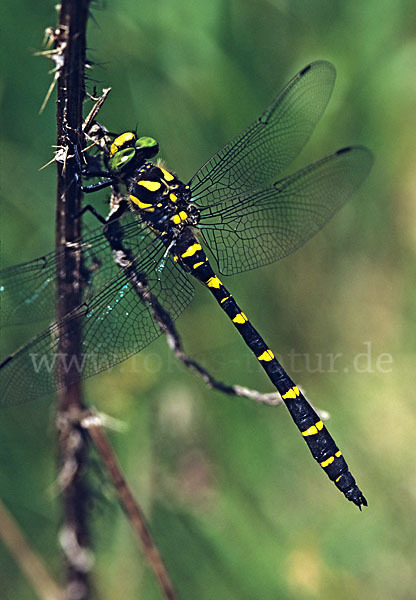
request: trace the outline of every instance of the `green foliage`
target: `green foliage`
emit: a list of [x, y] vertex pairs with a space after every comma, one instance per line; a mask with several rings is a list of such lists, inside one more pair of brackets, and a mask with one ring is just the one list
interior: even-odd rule
[[[414, 255], [416, 246], [415, 161], [415, 50], [411, 1], [350, 1], [214, 0], [210, 2], [132, 0], [95, 9], [89, 27], [90, 86], [114, 88], [99, 118], [111, 131], [135, 129], [158, 140], [164, 160], [185, 180], [207, 159], [262, 111], [288, 78], [314, 58], [331, 60], [339, 71], [335, 92], [321, 124], [297, 163], [297, 167], [347, 144], [363, 143], [372, 149], [377, 160], [369, 180], [351, 202], [315, 240], [281, 263], [225, 281], [250, 317], [316, 406], [331, 411], [330, 428], [370, 504], [362, 515], [336, 491], [310, 457], [284, 409], [266, 408], [211, 392], [176, 363], [162, 339], [128, 362], [87, 382], [87, 401], [129, 424], [127, 432], [111, 434], [127, 476], [143, 506], [182, 599], [334, 599], [355, 598], [408, 600], [415, 590], [413, 443], [416, 423], [413, 409], [416, 311]], [[31, 54], [40, 47], [44, 27], [55, 24], [54, 6], [20, 0], [3, 8], [2, 157], [2, 267], [31, 258], [52, 249], [54, 237], [54, 167], [37, 172], [50, 158], [54, 137], [54, 103], [51, 99], [42, 117], [37, 114], [50, 82], [47, 62]], [[1, 497], [57, 579], [61, 574], [57, 543], [59, 501], [54, 493], [55, 439], [48, 402], [3, 411], [0, 422]], [[93, 527], [96, 546], [96, 585], [99, 598], [161, 598], [109, 485], [96, 470], [90, 480], [97, 497]], [[177, 324], [188, 351], [221, 379], [267, 390], [261, 370], [203, 289]], [[33, 600], [35, 596], [6, 550], [1, 547], [0, 594], [3, 599]], [[5, 348], [10, 350], [28, 336], [28, 327], [2, 335]], [[328, 354], [342, 353], [331, 370]], [[106, 193], [96, 207], [104, 211]]]

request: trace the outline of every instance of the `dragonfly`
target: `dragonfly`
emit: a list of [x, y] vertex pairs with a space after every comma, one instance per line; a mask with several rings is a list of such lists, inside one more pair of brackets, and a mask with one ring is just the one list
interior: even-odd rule
[[[328, 104], [335, 82], [335, 69], [331, 63], [321, 60], [307, 65], [284, 88], [265, 111], [247, 128], [209, 159], [186, 184], [159, 161], [153, 162], [160, 148], [154, 138], [140, 137], [132, 131], [112, 135], [108, 150], [102, 150], [102, 169], [83, 172], [88, 177], [100, 177], [98, 182], [83, 186], [83, 191], [90, 192], [107, 187], [122, 186], [125, 192], [122, 200], [101, 225], [72, 244], [73, 251], [81, 254], [85, 281], [82, 303], [6, 358], [0, 365], [1, 406], [10, 406], [49, 394], [63, 386], [62, 372], [69, 369], [74, 380], [89, 377], [135, 354], [161, 334], [154, 311], [156, 303], [173, 319], [177, 318], [194, 297], [194, 281], [200, 282], [213, 296], [279, 393], [314, 458], [344, 496], [360, 508], [368, 505], [338, 447], [323, 422], [219, 277], [232, 275], [282, 259], [296, 250], [317, 233], [349, 199], [367, 177], [373, 162], [371, 151], [361, 145], [345, 147], [289, 175], [281, 176], [307, 142]], [[53, 314], [56, 290], [55, 284], [56, 270], [64, 249], [0, 272], [3, 320], [7, 323], [40, 319]], [[59, 352], [61, 337], [80, 330], [82, 339], [80, 356], [68, 356]], [[216, 263], [217, 271], [212, 266], [205, 249], [209, 249]]]

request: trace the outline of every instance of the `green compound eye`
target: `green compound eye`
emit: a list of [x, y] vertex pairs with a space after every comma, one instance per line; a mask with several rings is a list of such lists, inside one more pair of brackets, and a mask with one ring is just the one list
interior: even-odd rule
[[114, 156], [111, 156], [108, 162], [108, 164], [110, 171], [115, 172], [121, 171], [134, 157], [136, 153], [136, 149], [133, 147], [131, 148], [126, 148], [115, 153]]
[[136, 148], [149, 148], [158, 146], [158, 145], [155, 139], [151, 137], [147, 137], [145, 136], [137, 139], [135, 143]]
[[133, 132], [125, 132], [116, 137], [113, 142], [110, 148], [110, 157], [112, 157], [119, 151], [127, 147], [132, 147], [136, 140], [136, 134]]
[[139, 150], [141, 150], [146, 158], [151, 158], [157, 155], [159, 149], [157, 141], [153, 138], [144, 136], [137, 139], [135, 143], [135, 147]]
[[121, 171], [136, 157], [137, 160], [143, 160], [153, 158], [158, 152], [159, 148], [155, 139], [150, 137], [143, 137], [136, 139], [135, 134], [128, 132], [117, 137], [112, 144], [108, 161], [108, 166], [111, 172], [118, 173]]

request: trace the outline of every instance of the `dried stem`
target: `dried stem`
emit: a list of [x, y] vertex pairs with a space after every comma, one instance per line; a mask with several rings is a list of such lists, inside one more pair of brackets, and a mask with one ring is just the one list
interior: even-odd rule
[[[87, 456], [86, 437], [72, 416], [83, 409], [82, 391], [80, 382], [73, 383], [76, 379], [71, 368], [66, 370], [62, 368], [56, 375], [63, 386], [58, 395], [58, 415], [60, 478], [62, 484], [63, 510], [63, 524], [60, 539], [67, 563], [66, 599], [87, 600], [90, 596], [89, 572], [91, 565], [89, 546], [88, 511], [89, 494], [85, 479]], [[84, 77], [86, 37], [86, 27], [88, 16], [88, 0], [61, 0], [58, 28], [54, 32], [55, 50], [51, 57], [55, 63], [55, 78], [57, 82], [57, 147], [65, 147], [77, 144], [77, 133], [82, 129], [82, 107], [85, 94]], [[70, 247], [71, 242], [79, 238], [81, 233], [79, 216], [81, 205], [81, 192], [75, 178], [74, 167], [70, 161], [66, 163], [57, 162], [58, 183], [57, 188], [56, 245], [59, 250], [64, 249], [57, 270], [57, 322], [82, 302], [81, 254]], [[58, 352], [71, 358], [72, 369], [76, 369], [76, 360], [81, 354], [81, 330], [72, 328], [69, 334], [64, 320], [57, 337], [59, 341]]]
[[82, 426], [87, 429], [113, 483], [121, 505], [140, 540], [146, 557], [167, 600], [178, 600], [166, 568], [159, 552], [153, 541], [143, 513], [132, 493], [123, 474], [114, 452], [101, 426], [101, 420], [99, 416], [90, 412], [82, 420]]

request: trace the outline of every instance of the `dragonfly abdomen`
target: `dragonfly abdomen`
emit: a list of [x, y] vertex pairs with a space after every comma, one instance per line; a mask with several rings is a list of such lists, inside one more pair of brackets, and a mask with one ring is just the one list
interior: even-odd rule
[[360, 508], [367, 505], [367, 501], [358, 487], [341, 452], [318, 415], [306, 399], [300, 389], [291, 379], [270, 348], [214, 272], [204, 251], [191, 230], [186, 229], [177, 241], [175, 249], [175, 260], [209, 289], [257, 359], [280, 394], [291, 416], [301, 433], [312, 455], [340, 491]]

